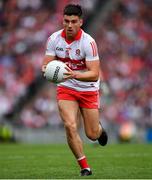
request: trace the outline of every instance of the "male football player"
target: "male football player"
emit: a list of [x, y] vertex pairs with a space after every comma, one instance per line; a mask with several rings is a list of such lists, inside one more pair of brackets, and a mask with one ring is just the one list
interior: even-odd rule
[[91, 170], [83, 150], [83, 144], [78, 132], [77, 123], [78, 112], [80, 111], [83, 118], [84, 127], [86, 135], [88, 138], [94, 141], [98, 140], [99, 144], [103, 146], [107, 144], [108, 137], [106, 132], [101, 125], [99, 121], [99, 98], [100, 68], [100, 64], [97, 47], [95, 40], [88, 34], [81, 29], [83, 23], [82, 14], [82, 9], [80, 5], [69, 4], [64, 8], [63, 17], [63, 29], [60, 30], [52, 34], [49, 38], [47, 42], [47, 47], [45, 56], [43, 61], [42, 70], [44, 73], [47, 63], [53, 60], [59, 60], [67, 64], [69, 68], [67, 73], [65, 73], [65, 80], [57, 85], [57, 100], [59, 112], [65, 128], [67, 140], [69, 146], [77, 161], [81, 169], [80, 176], [87, 176], [92, 174]]

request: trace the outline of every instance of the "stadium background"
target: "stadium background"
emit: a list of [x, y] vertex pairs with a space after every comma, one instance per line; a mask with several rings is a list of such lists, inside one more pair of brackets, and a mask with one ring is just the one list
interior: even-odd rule
[[[30, 143], [44, 143], [65, 142], [65, 137], [62, 123], [58, 114], [55, 98], [55, 86], [47, 82], [42, 76], [40, 68], [45, 51], [45, 46], [47, 38], [55, 31], [62, 27], [62, 11], [64, 6], [68, 3], [78, 3], [82, 5], [85, 13], [83, 29], [94, 37], [97, 43], [100, 57], [102, 60], [102, 67], [104, 78], [104, 82], [101, 87], [103, 94], [101, 97], [101, 117], [104, 127], [108, 130], [110, 143], [121, 142], [119, 140], [135, 142], [152, 142], [152, 90], [151, 86], [152, 80], [151, 66], [152, 68], [151, 33], [151, 0], [79, 0], [75, 1], [65, 0], [4, 0], [0, 2], [0, 141], [6, 141], [10, 140], [14, 141]], [[82, 125], [80, 121], [80, 131], [84, 140], [88, 141], [81, 130]]]

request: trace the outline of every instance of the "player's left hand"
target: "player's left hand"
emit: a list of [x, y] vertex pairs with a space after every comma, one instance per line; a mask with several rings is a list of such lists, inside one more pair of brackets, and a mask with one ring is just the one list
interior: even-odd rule
[[44, 77], [45, 77], [45, 73], [46, 65], [42, 65], [42, 66], [41, 70]]
[[76, 78], [76, 72], [72, 70], [68, 67], [66, 67], [64, 68], [68, 71], [64, 73], [64, 80]]

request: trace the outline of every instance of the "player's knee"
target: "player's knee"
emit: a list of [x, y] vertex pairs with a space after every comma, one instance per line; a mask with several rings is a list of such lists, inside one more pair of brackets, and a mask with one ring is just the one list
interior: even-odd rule
[[77, 131], [77, 127], [75, 123], [71, 123], [67, 122], [69, 123], [64, 123], [64, 126], [69, 137], [70, 136], [75, 136], [75, 134]]
[[91, 132], [87, 132], [86, 135], [89, 139], [93, 141], [97, 140], [98, 136], [98, 132], [96, 131], [89, 131]]

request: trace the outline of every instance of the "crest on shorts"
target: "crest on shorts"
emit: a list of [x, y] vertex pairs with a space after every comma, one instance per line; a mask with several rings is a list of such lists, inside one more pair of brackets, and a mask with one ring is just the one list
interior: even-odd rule
[[76, 55], [79, 56], [80, 56], [80, 49], [76, 49]]

